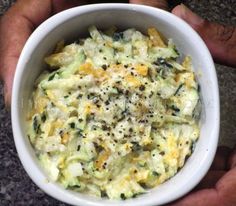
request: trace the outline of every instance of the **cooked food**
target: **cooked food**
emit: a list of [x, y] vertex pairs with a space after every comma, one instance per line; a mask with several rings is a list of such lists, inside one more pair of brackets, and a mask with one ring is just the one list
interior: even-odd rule
[[186, 56], [181, 63], [177, 49], [171, 40], [165, 41], [163, 39], [155, 28], [149, 28], [146, 35], [134, 29], [129, 29], [122, 32], [116, 32], [114, 28], [104, 32], [99, 31], [93, 26], [89, 28], [90, 37], [65, 46], [62, 41], [58, 44], [55, 52], [44, 60], [49, 66], [49, 70], [43, 72], [36, 82], [36, 87], [32, 96], [31, 107], [29, 111], [29, 129], [28, 136], [34, 148], [40, 163], [47, 173], [50, 180], [59, 182], [66, 188], [76, 191], [101, 197], [106, 196], [111, 199], [124, 199], [134, 197], [164, 182], [175, 175], [191, 154], [195, 143], [199, 136], [199, 121], [200, 105], [198, 87], [192, 67], [190, 57]]

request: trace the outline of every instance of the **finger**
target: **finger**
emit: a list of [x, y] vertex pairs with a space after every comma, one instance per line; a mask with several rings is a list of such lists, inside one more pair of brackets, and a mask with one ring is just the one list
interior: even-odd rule
[[221, 63], [232, 66], [236, 66], [236, 28], [231, 26], [225, 26], [207, 21], [195, 14], [185, 6], [183, 4], [176, 7], [172, 10], [172, 13], [178, 16], [184, 20], [192, 26], [201, 36], [207, 45], [213, 57], [216, 62]]
[[217, 148], [216, 156], [214, 160], [210, 170], [207, 174], [194, 190], [196, 191], [197, 190], [208, 188], [213, 188], [221, 177], [223, 177], [226, 173], [227, 168], [228, 170], [228, 159], [231, 153], [232, 152], [230, 148], [223, 146]]
[[168, 205], [169, 206], [221, 206], [224, 204], [221, 204], [221, 200], [216, 190], [214, 189], [206, 189], [202, 190], [188, 194], [187, 196]]
[[235, 190], [236, 192], [236, 167], [235, 167], [228, 172], [217, 182], [216, 187], [215, 187], [218, 192], [219, 195], [222, 199], [224, 201], [222, 205], [232, 205], [232, 206], [236, 205], [236, 195]]
[[167, 0], [131, 0], [128, 2], [135, 4], [141, 4], [151, 6], [158, 8], [165, 9], [163, 10], [168, 10], [168, 5]]
[[211, 166], [211, 169], [209, 170], [226, 170], [228, 169], [227, 164], [229, 156], [231, 152], [231, 149], [227, 147], [221, 146], [222, 147], [218, 147], [217, 150], [216, 155], [213, 162]]
[[223, 177], [226, 173], [226, 171], [209, 171], [207, 174], [194, 190], [195, 191], [202, 189], [210, 188], [214, 188], [219, 179]]
[[236, 192], [235, 194], [236, 188], [236, 168], [232, 169], [223, 176], [216, 184], [215, 188], [211, 189], [206, 189], [200, 190], [196, 192], [193, 192], [189, 194], [183, 198], [169, 205], [170, 206], [218, 206], [227, 205], [232, 206], [236, 205]]
[[[74, 5], [74, 1], [68, 0], [54, 0], [52, 3], [52, 0], [46, 0], [42, 1], [34, 0], [18, 0], [14, 6], [2, 17], [0, 24], [0, 34], [1, 32], [0, 41], [0, 70], [1, 78], [4, 82], [4, 87], [5, 101], [7, 106], [11, 105], [10, 104], [11, 95], [13, 79], [17, 62], [20, 54], [25, 43], [28, 38], [32, 32], [36, 27], [50, 16], [52, 12], [56, 12]], [[81, 1], [77, 1], [76, 5], [78, 5], [78, 2], [81, 3]], [[56, 7], [56, 3], [58, 4]]]
[[51, 9], [50, 2], [49, 0], [41, 1], [36, 1], [20, 0], [1, 18], [0, 33], [1, 33], [0, 40], [0, 56], [1, 74], [4, 81], [4, 85], [5, 101], [7, 105], [10, 105], [11, 94], [13, 79], [17, 62], [21, 51], [26, 41], [36, 25], [40, 23], [44, 20], [50, 15]]

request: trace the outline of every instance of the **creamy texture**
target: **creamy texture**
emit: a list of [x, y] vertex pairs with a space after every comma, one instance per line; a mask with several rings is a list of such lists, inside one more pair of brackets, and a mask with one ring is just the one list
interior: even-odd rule
[[134, 29], [129, 29], [122, 32], [115, 32], [113, 28], [103, 33], [93, 27], [89, 27], [90, 37], [66, 46], [61, 41], [57, 46], [55, 53], [45, 59], [51, 70], [43, 73], [36, 82], [36, 88], [33, 94], [29, 116], [29, 130], [28, 135], [41, 164], [47, 172], [50, 180], [59, 182], [66, 188], [97, 196], [107, 196], [111, 199], [123, 199], [130, 198], [145, 192], [147, 188], [155, 187], [175, 175], [184, 164], [187, 157], [191, 154], [195, 142], [199, 136], [199, 130], [198, 119], [200, 111], [200, 105], [198, 88], [192, 68], [190, 56], [185, 57], [183, 63], [178, 63], [179, 53], [170, 39], [167, 44], [162, 39], [157, 30], [153, 28], [148, 29], [146, 36]]

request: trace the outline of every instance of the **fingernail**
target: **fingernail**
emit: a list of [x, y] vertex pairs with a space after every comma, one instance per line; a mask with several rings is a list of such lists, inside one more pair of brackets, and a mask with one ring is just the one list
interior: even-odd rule
[[189, 10], [183, 3], [180, 4], [181, 8], [181, 12], [185, 17], [186, 15], [186, 11]]
[[10, 100], [10, 95], [8, 91], [7, 87], [4, 83], [3, 86], [3, 90], [4, 98], [5, 108], [9, 113], [10, 109], [10, 101], [9, 98]]
[[186, 6], [183, 4], [179, 5], [182, 7], [182, 13], [186, 19], [187, 20], [193, 24], [195, 25], [199, 25], [203, 23], [204, 20], [199, 16], [193, 12]]

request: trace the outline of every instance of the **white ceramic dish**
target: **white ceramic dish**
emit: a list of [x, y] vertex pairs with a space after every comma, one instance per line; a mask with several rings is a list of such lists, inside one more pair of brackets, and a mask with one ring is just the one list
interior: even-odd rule
[[[94, 206], [131, 206], [158, 205], [167, 203], [177, 199], [184, 195], [196, 186], [208, 170], [213, 160], [218, 142], [219, 124], [219, 100], [218, 87], [215, 69], [210, 53], [204, 43], [194, 30], [182, 20], [167, 12], [146, 6], [126, 4], [100, 4], [77, 7], [60, 13], [47, 20], [36, 29], [27, 42], [22, 52], [18, 63], [13, 86], [12, 107], [12, 124], [14, 135], [15, 144], [21, 161], [28, 174], [37, 185], [48, 194], [57, 199], [73, 205]], [[120, 29], [124, 29], [134, 27], [143, 32], [148, 28], [152, 26], [156, 27], [168, 38], [172, 38], [177, 47], [181, 53], [191, 55], [196, 73], [201, 73], [198, 80], [201, 87], [201, 93], [203, 108], [201, 119], [201, 133], [194, 152], [187, 161], [184, 167], [172, 178], [163, 184], [136, 198], [123, 201], [118, 201], [104, 200], [92, 197], [66, 190], [55, 183], [46, 181], [47, 177], [39, 165], [33, 150], [25, 133], [26, 113], [33, 86], [35, 80], [45, 67], [43, 59], [46, 55], [50, 53], [58, 41], [62, 39], [70, 40], [74, 40], [85, 34], [89, 25], [95, 25], [99, 28], [106, 28], [115, 25]]]

